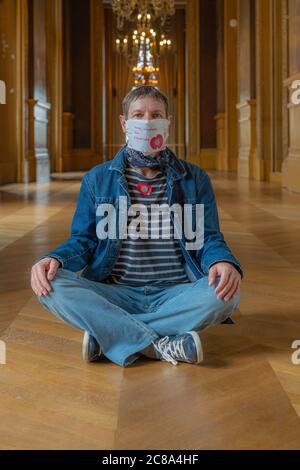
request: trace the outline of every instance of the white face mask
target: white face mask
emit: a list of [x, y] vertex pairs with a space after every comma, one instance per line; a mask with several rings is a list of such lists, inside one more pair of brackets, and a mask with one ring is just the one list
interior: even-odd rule
[[167, 119], [155, 119], [151, 120], [133, 119], [125, 120], [126, 134], [126, 140], [129, 147], [142, 152], [146, 155], [150, 155], [166, 148], [165, 144], [168, 137], [168, 130], [170, 121]]

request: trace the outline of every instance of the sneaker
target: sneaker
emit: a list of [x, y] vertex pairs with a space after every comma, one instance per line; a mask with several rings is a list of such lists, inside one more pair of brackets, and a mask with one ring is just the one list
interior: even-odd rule
[[95, 338], [86, 331], [85, 332], [83, 337], [82, 348], [82, 358], [83, 360], [88, 362], [92, 362], [96, 361], [100, 359], [103, 353], [102, 349], [98, 343]]
[[180, 335], [170, 336], [172, 337], [167, 336], [157, 339], [152, 343], [156, 353], [156, 357], [171, 363], [174, 365], [178, 365], [177, 361], [179, 361], [197, 364], [203, 361], [203, 352], [200, 337], [195, 331], [190, 331]]

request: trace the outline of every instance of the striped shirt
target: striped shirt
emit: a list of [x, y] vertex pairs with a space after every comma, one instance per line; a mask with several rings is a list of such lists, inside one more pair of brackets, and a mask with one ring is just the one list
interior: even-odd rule
[[[159, 205], [165, 204], [168, 209], [166, 187], [166, 175], [161, 171], [152, 178], [145, 177], [128, 164], [125, 173], [128, 185], [128, 189], [132, 204], [141, 204], [145, 205], [144, 213], [137, 211], [133, 214], [128, 213], [127, 226], [127, 238], [122, 240], [121, 249], [117, 260], [107, 281], [120, 284], [132, 285], [185, 283], [190, 281], [183, 267], [184, 260], [178, 240], [174, 236], [174, 228], [172, 222], [166, 223], [169, 219], [168, 210], [164, 213], [150, 205], [154, 204]], [[139, 182], [146, 182], [152, 186], [152, 192], [147, 195], [140, 193], [136, 187]], [[135, 239], [131, 237], [129, 224], [137, 217], [141, 224], [136, 226], [135, 230], [139, 233], [139, 237]], [[163, 234], [167, 237], [162, 239]]]

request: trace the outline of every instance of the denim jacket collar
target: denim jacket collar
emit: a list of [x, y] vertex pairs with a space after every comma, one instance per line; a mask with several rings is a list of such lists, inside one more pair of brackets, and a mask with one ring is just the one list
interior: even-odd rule
[[[187, 172], [186, 171], [184, 166], [182, 163], [171, 150], [167, 147], [171, 156], [170, 163], [168, 167], [168, 174], [171, 179], [176, 180], [181, 178], [185, 176]], [[125, 173], [126, 161], [125, 156], [125, 152], [127, 145], [126, 143], [118, 152], [112, 161], [111, 165], [109, 166], [109, 170], [116, 170], [123, 174]]]

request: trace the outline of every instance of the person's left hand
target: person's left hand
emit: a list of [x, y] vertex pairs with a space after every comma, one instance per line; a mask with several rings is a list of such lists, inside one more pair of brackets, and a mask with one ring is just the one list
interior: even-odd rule
[[219, 299], [224, 299], [226, 301], [235, 296], [238, 291], [240, 287], [241, 280], [241, 276], [237, 269], [229, 262], [218, 262], [211, 266], [209, 270], [208, 280], [209, 286], [215, 282], [217, 276], [221, 276], [218, 285], [215, 290], [215, 292]]

